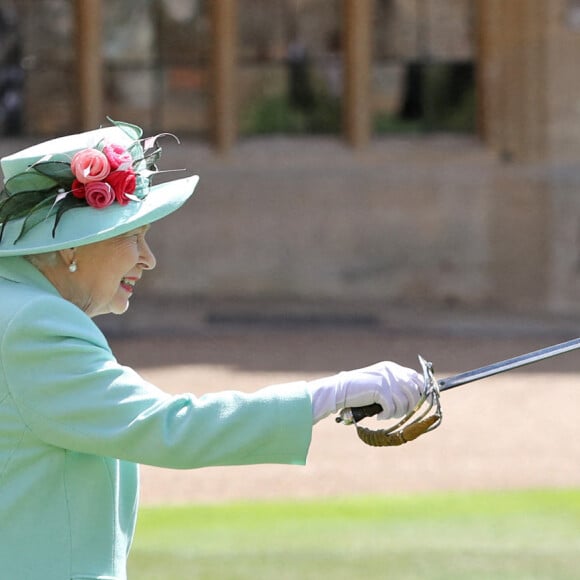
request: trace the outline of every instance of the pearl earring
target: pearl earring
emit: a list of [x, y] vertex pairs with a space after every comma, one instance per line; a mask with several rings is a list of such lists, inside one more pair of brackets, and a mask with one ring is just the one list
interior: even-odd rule
[[75, 273], [77, 270], [77, 265], [76, 260], [73, 260], [68, 267], [69, 272], [71, 273]]

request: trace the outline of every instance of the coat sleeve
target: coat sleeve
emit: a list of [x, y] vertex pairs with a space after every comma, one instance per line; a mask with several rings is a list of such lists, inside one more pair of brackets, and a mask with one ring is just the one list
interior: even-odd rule
[[144, 380], [133, 370], [117, 363], [103, 335], [89, 318], [75, 306], [57, 297], [31, 301], [14, 315], [4, 332], [0, 346], [0, 372], [26, 426], [45, 443], [79, 452], [113, 457], [138, 463], [177, 468], [260, 463], [305, 464], [311, 437], [312, 414], [310, 397], [303, 382], [271, 386], [251, 394], [229, 391], [197, 397], [190, 393], [172, 396]]

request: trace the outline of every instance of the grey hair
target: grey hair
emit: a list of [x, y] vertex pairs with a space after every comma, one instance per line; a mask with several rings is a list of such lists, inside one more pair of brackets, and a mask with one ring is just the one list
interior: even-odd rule
[[59, 256], [59, 254], [56, 250], [51, 252], [36, 254], [26, 255], [23, 257], [27, 260], [38, 269], [41, 270], [45, 267], [51, 267], [57, 265]]

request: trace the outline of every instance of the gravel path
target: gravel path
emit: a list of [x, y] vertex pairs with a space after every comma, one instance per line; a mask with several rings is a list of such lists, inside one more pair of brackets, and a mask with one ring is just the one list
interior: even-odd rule
[[[142, 504], [146, 504], [342, 496], [352, 494], [421, 492], [437, 490], [460, 490], [580, 486], [580, 424], [579, 351], [451, 391], [442, 395], [444, 419], [440, 429], [400, 448], [370, 448], [361, 443], [352, 428], [342, 427], [329, 418], [315, 427], [307, 467], [269, 465], [214, 468], [184, 471], [142, 467]], [[297, 329], [286, 331], [267, 329], [232, 329], [186, 336], [111, 340], [111, 344], [120, 361], [135, 367], [143, 376], [169, 392], [192, 391], [197, 394], [226, 389], [250, 391], [269, 384], [319, 376], [388, 359], [416, 367], [417, 352], [433, 361], [440, 377], [527, 352], [572, 336], [495, 337], [424, 335], [350, 329]]]

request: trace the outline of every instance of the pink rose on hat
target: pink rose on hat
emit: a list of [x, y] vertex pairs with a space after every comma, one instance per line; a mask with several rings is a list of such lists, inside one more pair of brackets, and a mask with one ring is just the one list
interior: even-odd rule
[[104, 146], [102, 151], [92, 148], [83, 149], [74, 155], [71, 162], [71, 168], [74, 178], [71, 191], [74, 197], [85, 199], [90, 206], [97, 208], [106, 207], [115, 201], [122, 205], [126, 205], [131, 200], [130, 195], [135, 192], [137, 180], [135, 172], [132, 168], [132, 156], [125, 147], [113, 143], [109, 143]]
[[85, 185], [85, 197], [88, 204], [97, 209], [101, 209], [110, 205], [115, 201], [115, 193], [111, 185], [105, 182], [91, 182]]
[[75, 178], [80, 182], [85, 184], [96, 181], [100, 181], [107, 177], [111, 170], [109, 161], [105, 154], [98, 150], [90, 148], [82, 150], [76, 153], [71, 160], [71, 170]]
[[119, 169], [125, 170], [131, 167], [133, 160], [131, 155], [123, 146], [109, 143], [103, 147], [102, 152], [107, 157], [112, 171]]

